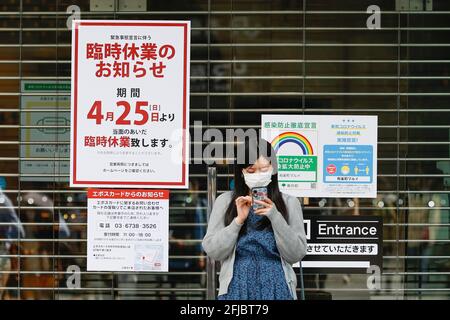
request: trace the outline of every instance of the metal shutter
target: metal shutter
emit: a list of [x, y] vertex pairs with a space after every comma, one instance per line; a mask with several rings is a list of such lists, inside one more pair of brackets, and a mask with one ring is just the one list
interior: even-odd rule
[[[241, 0], [147, 1], [147, 11], [90, 11], [92, 0], [3, 0], [0, 4], [0, 171], [1, 183], [6, 184], [0, 196], [0, 214], [9, 215], [12, 208], [21, 220], [25, 232], [8, 233], [4, 230], [18, 224], [11, 220], [0, 221], [1, 248], [8, 244], [8, 249], [0, 250], [0, 291], [5, 299], [123, 299], [130, 298], [153, 299], [175, 298], [204, 299], [207, 293], [206, 262], [200, 247], [207, 207], [207, 165], [190, 165], [190, 191], [171, 191], [170, 226], [174, 233], [170, 254], [171, 272], [163, 274], [92, 273], [84, 271], [86, 262], [86, 190], [68, 188], [67, 157], [68, 140], [64, 140], [64, 134], [71, 126], [63, 120], [68, 110], [64, 82], [70, 80], [70, 31], [66, 28], [68, 6], [75, 5], [81, 8], [81, 19], [192, 19], [191, 88], [191, 130], [195, 121], [203, 121], [203, 128], [241, 128], [258, 127], [261, 113], [341, 114], [379, 115], [378, 196], [377, 200], [329, 199], [325, 202], [312, 198], [304, 207], [304, 213], [382, 215], [384, 219], [384, 266], [381, 291], [367, 289], [365, 275], [305, 276], [307, 290], [331, 293], [334, 298], [382, 299], [450, 298], [449, 191], [450, 179], [450, 86], [450, 3], [445, 0], [424, 1], [308, 0], [245, 1]], [[371, 31], [366, 27], [367, 9], [373, 3], [381, 8], [381, 29]], [[217, 165], [218, 194], [228, 189], [231, 176], [228, 166]], [[71, 273], [66, 270], [71, 265], [79, 266], [81, 271], [81, 288], [68, 288], [66, 282]], [[46, 92], [27, 92], [20, 84], [27, 81], [57, 84]], [[53, 120], [38, 126], [26, 125], [32, 114], [42, 114]], [[55, 137], [50, 141], [33, 141], [33, 129], [46, 130]], [[30, 96], [43, 100], [42, 108], [28, 109], [26, 103]], [[33, 174], [30, 167], [46, 162], [48, 174]], [[30, 156], [26, 151], [34, 145], [41, 149], [45, 157]]]

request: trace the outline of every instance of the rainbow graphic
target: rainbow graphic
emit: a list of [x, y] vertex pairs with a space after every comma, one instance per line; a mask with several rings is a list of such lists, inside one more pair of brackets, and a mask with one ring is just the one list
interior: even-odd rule
[[313, 155], [313, 149], [311, 144], [306, 137], [296, 132], [285, 132], [281, 134], [280, 134], [273, 139], [271, 143], [273, 148], [274, 148], [275, 152], [278, 152], [279, 148], [286, 143], [294, 143], [298, 145], [302, 150], [304, 155]]

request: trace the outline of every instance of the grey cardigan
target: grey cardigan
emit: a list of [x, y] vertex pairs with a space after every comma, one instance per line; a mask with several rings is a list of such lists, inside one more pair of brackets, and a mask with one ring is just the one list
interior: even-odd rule
[[[297, 282], [296, 275], [291, 265], [299, 261], [306, 255], [306, 237], [303, 222], [303, 215], [301, 205], [299, 201], [296, 197], [281, 193], [286, 205], [288, 216], [288, 224], [275, 206], [266, 214], [271, 223], [273, 229], [277, 247], [279, 251], [284, 272], [287, 284], [294, 299], [297, 299], [296, 290]], [[208, 225], [207, 232], [202, 242], [203, 248], [207, 255], [213, 259], [221, 262], [221, 268], [219, 276], [219, 295], [227, 293], [228, 287], [232, 279], [235, 255], [236, 244], [241, 226], [234, 220], [226, 227], [224, 221], [225, 212], [232, 198], [232, 191], [228, 191], [218, 196], [213, 207]]]

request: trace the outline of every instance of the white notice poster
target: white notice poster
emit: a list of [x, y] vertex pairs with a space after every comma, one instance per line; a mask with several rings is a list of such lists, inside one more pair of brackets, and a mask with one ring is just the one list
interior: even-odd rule
[[347, 115], [343, 116], [313, 115], [262, 115], [261, 134], [262, 138], [270, 142], [277, 154], [279, 187], [281, 191], [298, 197], [344, 197], [375, 198], [377, 191], [377, 116], [359, 116]]

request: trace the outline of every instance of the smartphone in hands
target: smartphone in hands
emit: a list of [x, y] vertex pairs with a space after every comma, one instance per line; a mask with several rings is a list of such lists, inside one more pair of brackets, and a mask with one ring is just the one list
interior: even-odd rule
[[268, 196], [268, 191], [267, 187], [256, 187], [251, 189], [252, 199], [252, 204], [253, 210], [264, 207], [263, 206], [263, 205], [256, 203], [255, 204], [255, 200], [263, 200], [267, 198]]

